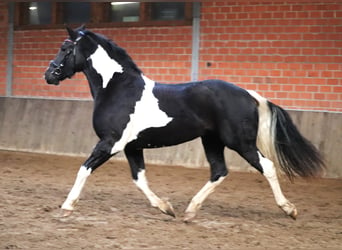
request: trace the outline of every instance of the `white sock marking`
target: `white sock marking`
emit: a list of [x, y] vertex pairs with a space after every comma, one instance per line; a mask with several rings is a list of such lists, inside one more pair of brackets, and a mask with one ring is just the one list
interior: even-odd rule
[[145, 175], [145, 170], [141, 170], [138, 174], [138, 179], [136, 180], [134, 180], [134, 182], [139, 189], [143, 192], [150, 202], [153, 207], [158, 207], [158, 205], [160, 202], [161, 201], [159, 197], [152, 192], [148, 185], [148, 182]]
[[152, 91], [156, 83], [144, 76], [142, 76], [145, 82], [145, 88], [143, 91], [142, 96], [140, 101], [136, 102], [134, 113], [130, 115], [130, 120], [126, 126], [120, 139], [120, 140], [115, 143], [111, 151], [112, 154], [116, 153], [123, 150], [126, 144], [136, 139], [139, 133], [144, 130], [148, 128], [155, 127], [163, 127], [167, 125], [173, 118], [167, 116], [165, 112], [159, 109], [158, 100], [154, 95]]
[[209, 195], [214, 192], [215, 188], [222, 183], [222, 182], [225, 178], [225, 176], [221, 176], [218, 180], [214, 182], [208, 181], [202, 188], [192, 199], [186, 210], [186, 213], [195, 213], [199, 210], [202, 205], [202, 204]]
[[280, 186], [276, 172], [273, 162], [266, 158], [264, 158], [258, 151], [259, 160], [264, 172], [263, 175], [265, 176], [269, 183], [273, 192], [276, 202], [278, 206], [283, 206], [283, 205], [288, 203], [288, 201], [283, 194], [281, 190]]
[[98, 47], [94, 53], [89, 57], [92, 61], [92, 65], [93, 67], [97, 72], [99, 74], [102, 76], [102, 82], [103, 88], [106, 88], [110, 80], [116, 72], [119, 73], [123, 73], [123, 67], [117, 62], [109, 56], [102, 46], [98, 45]]
[[67, 199], [65, 201], [62, 206], [62, 209], [69, 210], [74, 210], [74, 207], [79, 198], [80, 195], [83, 188], [88, 177], [91, 173], [91, 169], [87, 169], [85, 166], [81, 166], [81, 167], [78, 172], [75, 182], [71, 190], [68, 195]]

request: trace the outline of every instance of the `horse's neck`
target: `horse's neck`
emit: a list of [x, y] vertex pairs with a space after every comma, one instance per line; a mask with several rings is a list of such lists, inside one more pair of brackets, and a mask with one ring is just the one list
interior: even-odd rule
[[93, 97], [93, 100], [97, 95], [99, 91], [100, 91], [102, 87], [102, 83], [101, 78], [96, 72], [94, 69], [88, 67], [83, 71], [88, 81], [92, 97]]
[[[140, 89], [140, 90], [144, 88], [144, 81], [141, 74], [136, 72], [130, 72], [126, 71], [120, 72], [115, 72], [108, 81], [104, 85], [103, 80], [103, 76], [97, 72], [94, 68], [88, 67], [83, 71], [87, 78], [93, 99], [97, 97], [100, 92], [102, 93], [108, 89], [113, 89], [108, 85], [115, 85], [115, 89], [122, 91], [125, 89], [132, 90], [132, 84], [134, 84], [136, 88], [134, 88], [136, 91]], [[141, 79], [141, 81], [137, 81], [137, 79]]]
[[141, 77], [141, 73], [139, 69], [135, 68], [136, 67], [133, 62], [133, 66], [123, 62], [118, 61], [110, 56], [108, 54], [106, 50], [99, 44], [97, 48], [89, 57], [84, 72], [87, 77], [90, 87], [93, 98], [95, 98], [101, 90], [107, 89], [109, 84], [115, 84], [115, 86], [129, 84], [133, 82], [139, 83], [136, 79]]

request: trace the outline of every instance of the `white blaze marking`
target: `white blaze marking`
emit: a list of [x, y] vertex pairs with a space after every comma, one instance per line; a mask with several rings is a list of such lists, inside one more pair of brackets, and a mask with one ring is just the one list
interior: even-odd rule
[[127, 125], [123, 132], [122, 136], [119, 141], [115, 143], [111, 151], [112, 154], [116, 153], [124, 149], [126, 144], [136, 139], [139, 133], [144, 130], [148, 128], [155, 127], [163, 127], [167, 125], [173, 118], [167, 116], [165, 112], [159, 109], [158, 103], [158, 99], [154, 95], [152, 91], [155, 85], [155, 82], [146, 77], [142, 75], [145, 82], [145, 88], [143, 91], [142, 96], [140, 101], [136, 102], [134, 113], [130, 115], [130, 120]]
[[99, 45], [98, 46], [98, 47], [94, 53], [89, 57], [92, 61], [93, 68], [97, 71], [97, 73], [101, 75], [102, 77], [103, 84], [103, 88], [106, 88], [110, 80], [116, 72], [121, 73], [123, 73], [123, 67], [117, 62], [114, 59], [110, 58], [106, 51]]
[[81, 166], [81, 167], [78, 172], [77, 177], [73, 186], [71, 190], [68, 195], [67, 199], [65, 201], [62, 206], [62, 209], [71, 210], [73, 210], [75, 205], [78, 200], [82, 190], [88, 177], [91, 173], [91, 169], [89, 168], [88, 170], [85, 166]]

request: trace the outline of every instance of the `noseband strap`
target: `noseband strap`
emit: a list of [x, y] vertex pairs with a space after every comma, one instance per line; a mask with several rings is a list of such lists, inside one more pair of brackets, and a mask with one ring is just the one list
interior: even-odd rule
[[[62, 73], [62, 68], [64, 67], [64, 63], [68, 57], [71, 53], [71, 51], [69, 51], [64, 57], [60, 63], [59, 64], [54, 61], [54, 60], [50, 62], [50, 66], [51, 65], [55, 68], [52, 72], [53, 75], [60, 76]], [[79, 36], [74, 41], [70, 39], [67, 39], [63, 42], [69, 42], [73, 43], [73, 47], [74, 45], [72, 52], [74, 63], [74, 68], [76, 68], [76, 48], [77, 44], [82, 38], [82, 37], [86, 36], [86, 32], [85, 32], [81, 30], [79, 31], [78, 32]], [[91, 40], [93, 40], [92, 38]]]
[[[66, 60], [71, 53], [71, 51], [69, 51], [64, 57], [61, 61], [60, 63], [56, 63], [53, 59], [50, 63], [50, 65], [54, 67], [54, 71], [53, 69], [52, 74], [57, 75], [55, 76], [60, 76], [62, 73], [62, 69]], [[69, 39], [67, 39], [63, 42], [69, 42], [73, 43], [74, 47], [73, 46], [72, 52], [74, 60], [74, 66], [76, 63], [76, 49], [77, 41], [75, 41], [75, 42]]]

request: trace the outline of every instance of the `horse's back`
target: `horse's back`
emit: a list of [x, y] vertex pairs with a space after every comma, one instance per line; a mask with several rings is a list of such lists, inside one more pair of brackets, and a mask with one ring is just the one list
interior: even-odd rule
[[220, 127], [230, 127], [234, 130], [236, 126], [240, 126], [242, 122], [248, 121], [257, 122], [257, 111], [256, 103], [252, 96], [245, 90], [231, 83], [220, 80], [204, 80], [206, 81], [191, 82], [183, 84], [170, 85], [160, 84], [156, 85], [154, 93], [158, 99], [160, 108], [167, 113], [170, 117], [174, 117], [174, 124], [197, 131], [200, 135], [204, 133], [208, 130], [216, 130]]
[[219, 115], [230, 116], [249, 115], [250, 112], [254, 112], [255, 108], [256, 108], [255, 101], [251, 95], [244, 89], [231, 83], [220, 80], [203, 80], [205, 81], [192, 82], [181, 84], [157, 84], [154, 92], [159, 101], [160, 107], [172, 116], [181, 112], [193, 112], [198, 116], [203, 116], [207, 118], [211, 117], [213, 119]]

